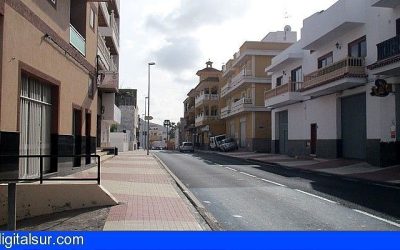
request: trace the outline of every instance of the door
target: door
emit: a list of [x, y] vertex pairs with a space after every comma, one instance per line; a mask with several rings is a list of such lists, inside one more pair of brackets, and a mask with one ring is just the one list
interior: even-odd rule
[[288, 154], [288, 111], [282, 111], [284, 112], [279, 112], [279, 153], [282, 154]]
[[362, 160], [366, 159], [366, 146], [367, 142], [366, 133], [366, 94], [362, 94], [343, 98], [342, 99], [342, 107], [341, 111], [342, 127], [342, 135], [343, 157], [345, 158], [358, 159]]
[[73, 126], [72, 124], [73, 130], [73, 134], [72, 132], [74, 144], [73, 151], [73, 155], [75, 156], [73, 162], [73, 167], [80, 167], [81, 165], [81, 157], [79, 157], [82, 153], [82, 139], [81, 135], [82, 121], [82, 114], [81, 110], [75, 109], [73, 111]]
[[[86, 147], [85, 154], [89, 156], [90, 154], [91, 156], [91, 138], [90, 134], [91, 130], [91, 115], [90, 113], [86, 113], [85, 120], [85, 129], [86, 143]], [[86, 164], [90, 164], [91, 162], [91, 157], [86, 157]]]
[[246, 122], [241, 121], [240, 124], [240, 147], [244, 148], [245, 146], [246, 148]]
[[[52, 111], [51, 98], [51, 87], [33, 78], [24, 75], [20, 78], [22, 79], [20, 99], [20, 155], [51, 155], [51, 115]], [[33, 158], [29, 159], [20, 159], [20, 170], [19, 172], [20, 178], [35, 178], [39, 176], [40, 172], [40, 158]], [[43, 170], [45, 174], [51, 171], [51, 158], [43, 158]]]
[[317, 147], [317, 124], [311, 124], [311, 131], [310, 148], [310, 154], [312, 155], [316, 155]]

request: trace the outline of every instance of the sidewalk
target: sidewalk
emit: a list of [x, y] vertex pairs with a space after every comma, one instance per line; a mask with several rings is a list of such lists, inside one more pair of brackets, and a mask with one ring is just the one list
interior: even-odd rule
[[237, 158], [256, 161], [295, 169], [299, 169], [308, 171], [341, 176], [348, 178], [352, 178], [361, 179], [365, 181], [374, 182], [392, 185], [400, 185], [400, 165], [384, 168], [376, 167], [362, 161], [342, 159], [334, 159], [330, 160], [326, 159], [297, 159], [284, 155], [248, 152], [227, 152], [229, 153], [218, 152], [218, 154], [225, 155]]
[[[111, 208], [104, 227], [104, 231], [115, 230], [123, 230], [130, 231], [137, 230], [156, 231], [160, 230], [179, 231], [187, 230], [188, 231], [203, 230], [198, 221], [191, 210], [190, 205], [183, 197], [179, 195], [179, 191], [173, 179], [163, 167], [155, 160], [153, 156], [147, 156], [145, 151], [139, 150], [133, 152], [123, 153], [103, 163], [102, 162], [101, 185], [113, 195], [118, 200], [120, 204]], [[96, 171], [96, 169], [91, 169], [79, 174], [81, 176], [92, 176]]]

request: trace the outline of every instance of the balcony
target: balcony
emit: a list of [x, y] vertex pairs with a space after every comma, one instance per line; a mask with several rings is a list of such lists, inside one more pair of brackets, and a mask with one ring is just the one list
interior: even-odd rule
[[118, 73], [110, 72], [104, 72], [103, 71], [102, 76], [98, 84], [98, 89], [103, 92], [111, 93], [115, 93], [118, 92], [119, 86], [119, 75]]
[[268, 109], [262, 106], [257, 106], [253, 103], [253, 99], [249, 98], [243, 98], [228, 106], [221, 109], [221, 119], [225, 119], [232, 116], [245, 112], [251, 112], [268, 111]]
[[208, 125], [209, 122], [212, 121], [218, 120], [219, 117], [215, 115], [214, 116], [206, 115], [203, 114], [198, 116], [195, 119], [195, 126], [197, 127], [201, 126]]
[[120, 124], [121, 122], [121, 112], [119, 108], [115, 105], [115, 94], [113, 93], [103, 93], [102, 98], [102, 111], [101, 109], [102, 114], [102, 118], [106, 123], [113, 124]]
[[111, 55], [109, 50], [106, 45], [105, 39], [99, 34], [98, 35], [98, 54], [101, 61], [103, 65], [104, 70], [109, 71], [111, 67]]
[[368, 66], [368, 69], [370, 69], [372, 74], [377, 75], [398, 75], [398, 71], [400, 70], [400, 36], [396, 36], [378, 44], [377, 45], [377, 61], [373, 64]]
[[302, 86], [303, 82], [291, 82], [277, 87], [271, 90], [265, 92], [265, 106], [268, 108], [278, 108], [305, 100], [305, 97], [300, 93]]
[[222, 86], [221, 93], [221, 97], [224, 97], [236, 90], [238, 89], [247, 83], [263, 83], [268, 84], [266, 83], [271, 83], [271, 79], [266, 77], [255, 77], [251, 69], [246, 69], [248, 70], [242, 70], [241, 72], [231, 79], [231, 81], [223, 87]]
[[111, 48], [110, 49], [111, 54], [115, 55], [120, 53], [119, 52], [119, 46], [120, 42], [119, 31], [119, 27], [118, 22], [113, 11], [112, 11], [110, 15], [109, 16], [109, 25], [107, 26], [99, 26], [99, 31], [100, 35], [105, 37], [107, 47]]
[[82, 35], [71, 25], [70, 26], [70, 44], [75, 48], [84, 56], [86, 55], [86, 42]]
[[363, 8], [360, 9], [360, 6], [365, 6], [365, 0], [342, 0], [338, 1], [328, 9], [317, 13], [305, 19], [301, 34], [301, 39], [303, 43], [303, 49], [310, 50], [316, 50], [321, 47], [334, 41], [336, 41], [337, 37], [350, 31], [365, 24], [367, 11]]
[[219, 99], [219, 95], [217, 94], [203, 94], [201, 95], [197, 97], [196, 96], [195, 102], [195, 106], [201, 106], [204, 102], [211, 101], [218, 101]]
[[396, 56], [400, 55], [400, 36], [396, 36], [383, 42], [377, 45], [378, 55], [378, 61], [383, 60]]
[[333, 93], [365, 84], [367, 81], [365, 62], [365, 58], [353, 58], [349, 57], [305, 76], [304, 77], [304, 82], [302, 87], [303, 95], [307, 95], [316, 96]]
[[400, 4], [398, 0], [372, 0], [372, 6], [375, 7], [391, 8], [395, 8], [396, 7]]

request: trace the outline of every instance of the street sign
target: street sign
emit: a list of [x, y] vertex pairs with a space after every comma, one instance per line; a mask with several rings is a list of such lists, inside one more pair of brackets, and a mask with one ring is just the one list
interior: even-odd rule
[[146, 122], [148, 120], [153, 120], [153, 117], [151, 116], [146, 116], [145, 118]]

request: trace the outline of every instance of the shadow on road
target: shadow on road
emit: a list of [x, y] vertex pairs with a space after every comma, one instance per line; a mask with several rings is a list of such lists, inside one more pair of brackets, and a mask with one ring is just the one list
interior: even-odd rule
[[[340, 176], [325, 176], [314, 173], [306, 172], [300, 169], [289, 169], [279, 166], [260, 163], [252, 163], [246, 160], [213, 153], [196, 152], [188, 154], [203, 161], [209, 165], [230, 165], [247, 166], [250, 168], [257, 169], [284, 177], [289, 178], [300, 178], [308, 181], [314, 190], [323, 193], [336, 197], [342, 200], [350, 202], [382, 213], [400, 219], [400, 189], [375, 185], [371, 183], [363, 182], [362, 181], [358, 182], [347, 180]], [[168, 151], [163, 151], [163, 153], [170, 154], [182, 154], [178, 152]]]

